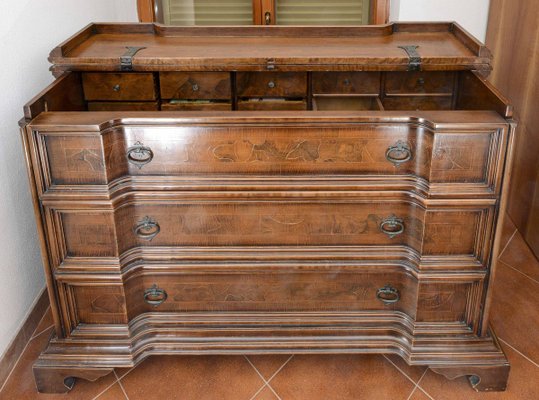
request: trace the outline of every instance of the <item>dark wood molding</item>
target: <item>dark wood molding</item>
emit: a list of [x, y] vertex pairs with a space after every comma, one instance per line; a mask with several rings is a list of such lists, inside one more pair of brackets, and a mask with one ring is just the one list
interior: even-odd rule
[[137, 0], [137, 5], [139, 20], [141, 22], [155, 22], [156, 18], [155, 17], [155, 0]]
[[371, 0], [371, 6], [370, 23], [375, 25], [386, 24], [389, 22], [390, 4], [390, 0]]
[[3, 386], [13, 368], [23, 352], [27, 344], [38, 325], [49, 305], [49, 300], [47, 290], [44, 288], [34, 303], [31, 310], [23, 324], [2, 356], [0, 360], [0, 388]]
[[515, 109], [515, 118], [518, 122], [520, 133], [515, 142], [515, 160], [519, 160], [514, 165], [513, 176], [508, 203], [508, 213], [526, 241], [537, 257], [539, 257], [539, 160], [537, 156], [539, 152], [539, 132], [536, 128], [539, 124], [539, 86], [537, 78], [539, 71], [539, 62], [532, 62], [539, 49], [537, 15], [539, 15], [539, 2], [535, 0], [525, 0], [517, 2], [506, 0], [491, 0], [486, 42], [494, 56], [494, 71], [488, 79], [511, 100]]

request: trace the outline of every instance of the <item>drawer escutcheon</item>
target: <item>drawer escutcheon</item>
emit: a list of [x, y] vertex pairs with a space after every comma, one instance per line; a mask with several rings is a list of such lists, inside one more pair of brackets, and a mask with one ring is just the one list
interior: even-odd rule
[[400, 218], [397, 218], [394, 214], [381, 221], [380, 225], [380, 230], [391, 238], [393, 238], [403, 233], [405, 229], [404, 221]]
[[391, 162], [397, 166], [408, 161], [412, 159], [412, 152], [409, 144], [405, 142], [399, 140], [393, 145], [388, 147], [386, 151], [386, 159]]
[[388, 284], [382, 288], [378, 289], [376, 295], [377, 299], [381, 301], [383, 303], [387, 305], [388, 304], [392, 304], [397, 302], [400, 300], [400, 296], [399, 291], [395, 288]]
[[128, 162], [136, 166], [140, 169], [145, 165], [151, 162], [154, 156], [153, 152], [150, 147], [145, 146], [140, 142], [136, 142], [135, 144], [127, 149], [126, 155]]
[[137, 223], [133, 229], [133, 231], [137, 237], [143, 240], [150, 241], [157, 236], [160, 232], [160, 225], [155, 220], [148, 216], [146, 216]]
[[144, 301], [148, 304], [156, 307], [163, 303], [167, 300], [168, 296], [167, 292], [163, 289], [157, 288], [159, 287], [155, 284], [150, 288], [145, 290], [144, 295]]

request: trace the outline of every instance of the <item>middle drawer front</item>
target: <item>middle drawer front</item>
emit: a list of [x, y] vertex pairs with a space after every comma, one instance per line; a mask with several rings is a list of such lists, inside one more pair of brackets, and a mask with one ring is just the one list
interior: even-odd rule
[[148, 247], [253, 246], [310, 246], [315, 251], [320, 246], [407, 246], [426, 258], [445, 256], [461, 259], [465, 257], [470, 263], [485, 262], [493, 221], [493, 206], [439, 206], [426, 208], [414, 202], [386, 199], [341, 200], [329, 199], [299, 201], [291, 198], [278, 200], [227, 199], [217, 200], [198, 198], [187, 201], [173, 201], [148, 204], [128, 201], [114, 210], [73, 209], [69, 206], [55, 208], [47, 207], [47, 218], [50, 232], [56, 232], [59, 252], [56, 264], [60, 264], [65, 257], [117, 257], [133, 248]]
[[95, 134], [56, 132], [37, 132], [35, 139], [39, 147], [40, 163], [46, 191], [48, 186], [79, 185], [104, 185], [126, 176], [213, 176], [217, 175], [238, 176], [303, 176], [312, 175], [325, 176], [344, 175], [349, 176], [374, 175], [415, 176], [438, 186], [438, 192], [446, 195], [461, 192], [470, 193], [471, 188], [491, 196], [499, 179], [501, 157], [497, 157], [503, 150], [504, 130], [478, 128], [472, 132], [446, 131], [433, 131], [425, 127], [396, 123], [392, 124], [364, 124], [327, 127], [313, 125], [282, 127], [215, 126], [169, 127], [128, 127], [108, 130]]

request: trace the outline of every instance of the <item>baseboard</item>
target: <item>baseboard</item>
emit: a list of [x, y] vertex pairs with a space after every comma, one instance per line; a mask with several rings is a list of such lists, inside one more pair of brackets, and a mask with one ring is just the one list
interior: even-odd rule
[[0, 359], [0, 388], [3, 386], [13, 368], [17, 362], [25, 348], [27, 343], [31, 338], [40, 321], [49, 305], [49, 300], [46, 287], [36, 299], [29, 312], [26, 319], [10, 344]]

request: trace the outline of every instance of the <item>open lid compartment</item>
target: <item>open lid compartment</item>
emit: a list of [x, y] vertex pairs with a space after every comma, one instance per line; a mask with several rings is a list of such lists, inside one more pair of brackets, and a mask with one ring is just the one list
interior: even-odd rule
[[156, 24], [91, 24], [52, 51], [49, 59], [53, 65], [52, 69], [56, 76], [67, 70], [84, 71], [235, 71], [247, 70], [256, 71], [279, 70], [283, 71], [306, 70], [316, 71], [337, 70], [373, 71], [440, 70], [475, 70], [487, 73], [491, 70], [491, 52], [456, 23], [393, 23], [388, 25], [351, 27], [295, 27], [273, 26], [211, 27], [173, 27]]

